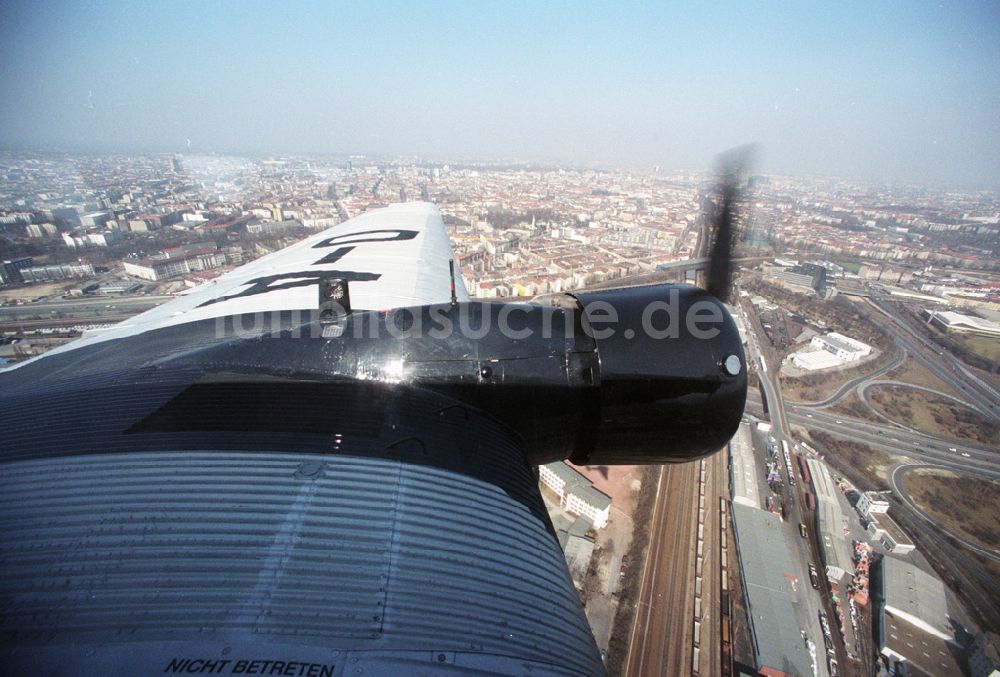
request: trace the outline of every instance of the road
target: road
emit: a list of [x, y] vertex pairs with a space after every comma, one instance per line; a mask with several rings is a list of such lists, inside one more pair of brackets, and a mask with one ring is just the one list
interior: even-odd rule
[[[900, 502], [896, 518], [906, 529], [925, 556], [935, 561], [942, 572], [942, 578], [947, 581], [953, 589], [959, 590], [966, 604], [980, 614], [985, 627], [990, 628], [1000, 627], [1000, 610], [991, 602], [999, 593], [1000, 584], [993, 575], [948, 538], [940, 527], [920, 512], [914, 512], [910, 506], [914, 505], [899, 485], [895, 489]], [[890, 477], [900, 478], [905, 471], [896, 471], [901, 465], [890, 470]], [[909, 468], [921, 466], [917, 464], [910, 464]], [[992, 592], [993, 597], [988, 596], [987, 592]]]
[[[905, 505], [924, 522], [936, 528], [940, 528], [934, 520], [921, 508], [916, 504], [905, 490], [902, 484], [902, 478], [910, 470], [921, 468], [935, 469], [939, 466], [919, 463], [895, 464], [890, 470], [888, 475], [891, 488]], [[968, 549], [990, 559], [1000, 561], [1000, 550], [983, 548], [959, 535], [953, 533], [949, 535]], [[1000, 583], [990, 579], [990, 586], [1000, 593]]]
[[911, 431], [916, 429], [901, 422], [894, 420], [872, 404], [870, 400], [870, 390], [877, 387], [894, 387], [920, 391], [944, 400], [949, 400], [962, 407], [974, 409], [976, 408], [964, 400], [947, 393], [927, 387], [894, 380], [872, 379], [857, 386], [856, 390], [859, 400], [866, 405], [871, 413], [891, 424]]
[[908, 355], [912, 357], [945, 383], [955, 392], [962, 396], [958, 399], [964, 404], [978, 410], [992, 420], [1000, 421], [1000, 393], [994, 387], [977, 376], [956, 358], [936, 345], [930, 339], [916, 331], [898, 311], [877, 294], [873, 293], [868, 302], [877, 310], [893, 321], [885, 327], [892, 332], [902, 350], [891, 363], [875, 371], [855, 378], [845, 383], [832, 395], [819, 402], [800, 403], [800, 407], [823, 408], [832, 405], [863, 385], [891, 371], [902, 364]]
[[996, 449], [948, 439], [937, 438], [928, 434], [903, 428], [860, 421], [843, 416], [805, 409], [789, 405], [789, 415], [791, 422], [804, 428], [818, 430], [846, 439], [866, 444], [893, 454], [902, 455], [955, 471], [991, 479], [1000, 479], [1000, 456]]
[[90, 316], [99, 311], [115, 309], [123, 313], [131, 312], [135, 313], [154, 307], [174, 298], [173, 296], [117, 296], [104, 296], [82, 297], [66, 299], [58, 298], [15, 306], [7, 306], [0, 308], [0, 321], [11, 321], [20, 318], [45, 317], [53, 313], [62, 313], [68, 316]]
[[126, 320], [141, 312], [148, 310], [174, 298], [170, 296], [98, 296], [67, 299], [56, 298], [18, 306], [7, 306], [0, 308], [0, 330], [7, 332], [14, 332], [57, 327], [70, 327], [78, 325], [105, 324], [112, 324]]
[[[779, 442], [790, 434], [789, 424], [820, 431], [917, 461], [921, 466], [945, 469], [986, 479], [1000, 480], [1000, 455], [995, 445], [980, 445], [952, 439], [939, 438], [888, 420], [877, 425], [823, 410], [855, 390], [865, 404], [864, 391], [878, 383], [878, 379], [911, 356], [974, 408], [996, 420], [1000, 398], [994, 388], [980, 379], [908, 324], [897, 311], [876, 296], [870, 302], [890, 320], [884, 324], [894, 335], [901, 350], [890, 364], [872, 373], [852, 379], [823, 401], [814, 403], [783, 403], [776, 379], [777, 363], [759, 373], [762, 392], [767, 400], [774, 436]], [[887, 479], [900, 504], [897, 519], [904, 521], [916, 541], [932, 555], [942, 575], [960, 589], [967, 604], [977, 609], [989, 627], [1000, 621], [1000, 611], [994, 607], [986, 592], [997, 593], [998, 584], [971, 557], [953, 537], [916, 506], [899, 481], [911, 464], [898, 464], [889, 469]], [[748, 359], [766, 360], [771, 346], [761, 347], [756, 336], [764, 336], [753, 313], [746, 313], [750, 342]], [[801, 507], [796, 499], [791, 519], [800, 519]], [[751, 390], [749, 401], [760, 401], [760, 396]], [[983, 556], [982, 549], [973, 547], [973, 551]], [[805, 556], [814, 557], [819, 553], [810, 553]]]
[[[970, 545], [962, 538], [937, 524], [916, 505], [901, 483], [902, 474], [914, 467], [942, 469], [986, 479], [1000, 480], [1000, 457], [995, 449], [966, 445], [892, 427], [886, 427], [817, 412], [808, 417], [793, 411], [791, 417], [792, 422], [817, 430], [822, 430], [845, 439], [859, 442], [913, 459], [920, 462], [894, 464], [888, 471], [888, 482], [904, 513], [894, 512], [896, 520], [904, 523], [910, 535], [927, 556], [933, 556], [944, 578], [957, 585], [967, 605], [976, 609], [988, 627], [996, 627], [1000, 620], [1000, 612], [985, 593], [992, 592], [995, 598], [1000, 595], [1000, 584], [964, 551]], [[986, 552], [974, 545], [970, 550], [993, 559], [1000, 559], [1000, 554]]]
[[970, 403], [994, 421], [1000, 421], [1000, 394], [995, 388], [972, 373], [954, 356], [914, 329], [887, 300], [883, 295], [874, 292], [867, 302], [894, 321], [889, 327], [893, 332], [898, 343], [936, 376], [942, 380], [957, 393], [968, 399]]
[[[783, 413], [787, 420], [806, 429], [820, 430], [845, 439], [858, 442], [920, 462], [925, 467], [939, 468], [986, 479], [1000, 480], [1000, 454], [995, 446], [981, 445], [930, 435], [891, 421], [875, 424], [824, 411], [819, 405], [829, 405], [853, 389], [862, 395], [888, 370], [880, 370], [847, 383], [828, 401], [810, 404], [788, 404]], [[887, 479], [904, 512], [896, 516], [907, 522], [912, 535], [934, 558], [943, 574], [961, 589], [967, 604], [976, 608], [989, 625], [1000, 618], [1000, 611], [993, 606], [985, 591], [997, 592], [997, 583], [970, 556], [963, 541], [934, 522], [916, 506], [899, 481], [904, 472], [897, 463], [889, 470]], [[904, 354], [910, 355], [957, 393], [969, 405], [996, 420], [998, 399], [996, 390], [973, 374], [955, 359], [918, 332], [893, 308], [876, 296], [870, 302], [891, 320], [885, 325], [894, 335]], [[765, 388], [769, 405], [776, 398]]]
[[745, 313], [741, 307], [740, 311], [747, 329], [748, 339], [747, 349], [748, 355], [746, 360], [755, 362], [758, 366], [758, 381], [765, 394], [769, 409], [769, 415], [774, 427], [773, 435], [779, 444], [785, 437], [786, 433], [789, 429], [779, 386], [776, 379], [778, 366], [775, 359], [761, 348], [758, 336], [767, 336], [755, 313]]

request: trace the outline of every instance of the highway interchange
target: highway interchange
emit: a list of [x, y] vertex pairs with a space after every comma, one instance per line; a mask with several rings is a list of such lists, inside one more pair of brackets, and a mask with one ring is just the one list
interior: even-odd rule
[[[1000, 594], [1000, 584], [970, 557], [968, 549], [991, 559], [1000, 560], [1000, 551], [982, 548], [946, 531], [919, 508], [905, 490], [901, 480], [906, 473], [918, 468], [940, 469], [989, 480], [1000, 480], [1000, 457], [996, 445], [981, 445], [950, 438], [937, 437], [886, 419], [881, 424], [860, 420], [827, 409], [855, 391], [867, 406], [867, 392], [910, 355], [959, 395], [957, 399], [996, 421], [1000, 398], [993, 387], [971, 372], [917, 331], [876, 292], [868, 302], [889, 320], [882, 325], [893, 334], [899, 350], [893, 360], [879, 369], [846, 382], [833, 395], [814, 403], [786, 402], [781, 396], [777, 373], [780, 364], [772, 357], [773, 367], [768, 370], [765, 357], [770, 347], [761, 348], [757, 336], [766, 336], [752, 312], [744, 314], [748, 329], [748, 359], [757, 361], [760, 386], [767, 400], [775, 439], [788, 438], [793, 426], [825, 432], [843, 439], [862, 443], [892, 455], [904, 457], [887, 469], [885, 480], [898, 501], [910, 514], [903, 516], [920, 546], [933, 550], [934, 558], [947, 569], [952, 579], [971, 592], [964, 597], [993, 628], [1000, 619], [1000, 613], [985, 596], [975, 593], [977, 589]], [[748, 397], [749, 403], [760, 403], [760, 393], [752, 389]]]
[[868, 301], [875, 308], [893, 321], [887, 325], [900, 347], [914, 357], [933, 373], [964, 398], [974, 407], [993, 420], [1000, 421], [1000, 392], [965, 366], [954, 356], [914, 329], [908, 321], [888, 301], [886, 295], [874, 289]]

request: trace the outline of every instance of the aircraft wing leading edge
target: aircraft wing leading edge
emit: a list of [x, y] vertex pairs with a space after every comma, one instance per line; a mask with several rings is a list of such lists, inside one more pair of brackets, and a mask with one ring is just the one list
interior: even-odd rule
[[[266, 255], [198, 287], [186, 294], [105, 330], [89, 332], [81, 339], [51, 351], [56, 353], [99, 342], [136, 335], [154, 329], [220, 317], [287, 311], [316, 311], [319, 280], [337, 278], [347, 280], [350, 286], [352, 308], [376, 310], [446, 303], [451, 300], [449, 263], [454, 257], [439, 209], [429, 203], [402, 203], [362, 214], [350, 220], [311, 236], [284, 249]], [[455, 260], [456, 301], [467, 301], [469, 297]]]

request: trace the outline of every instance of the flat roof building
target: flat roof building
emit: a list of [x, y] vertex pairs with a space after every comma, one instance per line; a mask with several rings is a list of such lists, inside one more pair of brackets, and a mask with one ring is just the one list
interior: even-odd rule
[[846, 576], [853, 575], [853, 563], [846, 533], [848, 523], [839, 499], [840, 492], [825, 464], [815, 459], [807, 459], [816, 498], [816, 525], [819, 547], [828, 578], [832, 584], [840, 583]]
[[870, 513], [886, 514], [889, 509], [889, 503], [879, 492], [863, 492], [858, 500], [856, 507], [859, 514], [867, 518]]
[[761, 508], [761, 500], [758, 483], [758, 474], [753, 449], [752, 439], [749, 424], [741, 424], [729, 445], [731, 457], [732, 495], [733, 502], [755, 508]]
[[595, 547], [595, 541], [586, 535], [593, 523], [585, 516], [578, 516], [568, 529], [557, 529], [557, 537], [567, 563], [568, 568], [576, 586], [580, 589], [584, 580], [592, 558]]
[[872, 350], [871, 346], [836, 332], [832, 332], [827, 334], [813, 337], [810, 345], [821, 348], [846, 361], [858, 360], [870, 354]]
[[590, 480], [562, 461], [539, 466], [539, 480], [559, 497], [561, 507], [573, 514], [585, 516], [590, 519], [596, 529], [606, 525], [610, 515], [611, 498], [594, 487]]
[[907, 663], [924, 674], [943, 677], [963, 673], [955, 656], [959, 649], [956, 642], [948, 613], [945, 586], [941, 580], [911, 563], [892, 556], [882, 558], [873, 581], [876, 605], [876, 612], [874, 616], [875, 633], [881, 656], [894, 668]]
[[965, 333], [995, 337], [1000, 337], [1000, 325], [995, 322], [974, 316], [951, 311], [942, 311], [924, 310], [922, 314], [929, 323], [944, 331], [960, 333]]
[[825, 350], [817, 350], [819, 351], [801, 352], [794, 353], [791, 357], [793, 365], [800, 369], [807, 371], [813, 371], [841, 366], [845, 363], [845, 360]]
[[876, 516], [870, 513], [867, 532], [872, 539], [880, 541], [887, 551], [902, 555], [915, 549], [915, 545], [898, 524], [885, 512]]
[[812, 674], [811, 660], [803, 642], [793, 605], [794, 593], [791, 582], [794, 569], [780, 518], [764, 510], [734, 503], [732, 507], [735, 533], [739, 553], [740, 571], [748, 611], [756, 668], [762, 674], [775, 677]]

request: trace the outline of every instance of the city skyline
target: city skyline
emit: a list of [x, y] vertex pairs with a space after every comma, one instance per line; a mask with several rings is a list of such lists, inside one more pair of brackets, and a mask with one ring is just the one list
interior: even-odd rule
[[105, 2], [93, 7], [13, 2], [3, 8], [4, 103], [0, 103], [0, 148], [108, 152], [360, 153], [474, 161], [492, 158], [581, 166], [707, 168], [717, 152], [748, 141], [759, 144], [758, 170], [774, 174], [812, 175], [978, 189], [1000, 186], [1000, 71], [998, 10], [984, 3], [967, 3], [956, 9], [909, 3], [838, 7], [750, 7], [726, 3], [709, 8], [601, 7], [594, 5], [432, 5], [415, 9], [388, 2], [369, 7], [298, 3], [287, 14], [260, 4], [156, 4], [140, 8]]

